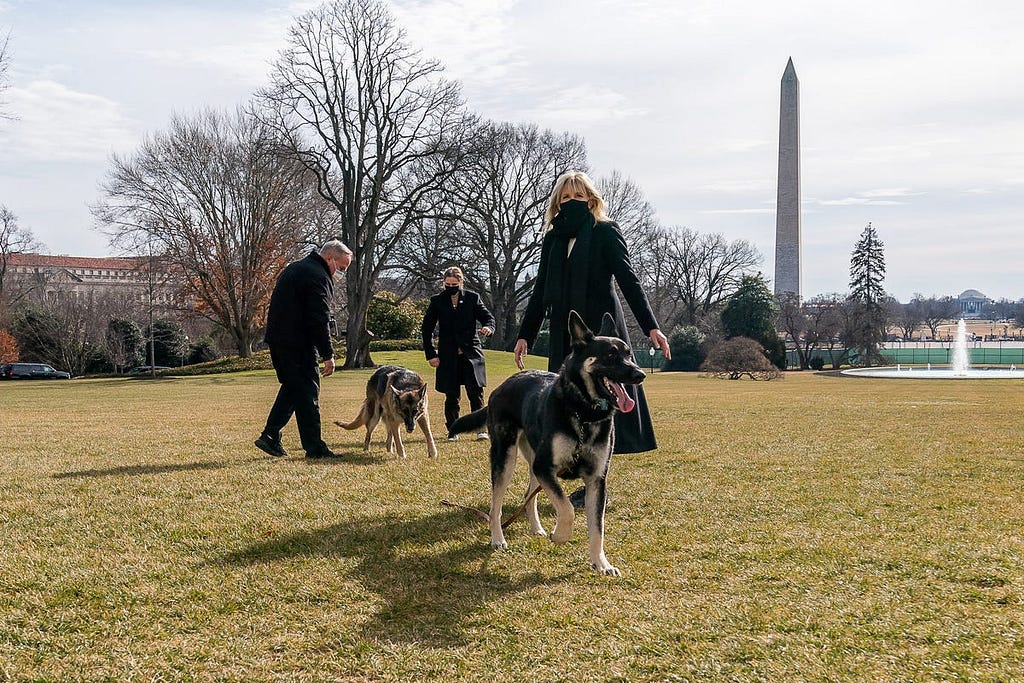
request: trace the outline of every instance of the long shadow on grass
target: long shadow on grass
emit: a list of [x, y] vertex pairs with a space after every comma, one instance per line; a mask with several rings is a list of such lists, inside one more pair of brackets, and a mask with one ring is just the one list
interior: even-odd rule
[[225, 468], [227, 464], [214, 462], [201, 462], [197, 463], [159, 465], [144, 465], [122, 466], [105, 469], [96, 469], [58, 473], [53, 475], [54, 479], [118, 476], [131, 476], [157, 474], [194, 470], [211, 470]]
[[[362, 638], [418, 643], [432, 647], [449, 647], [467, 644], [467, 622], [487, 604], [546, 583], [563, 582], [573, 575], [547, 576], [535, 572], [512, 577], [489, 571], [488, 561], [492, 553], [480, 521], [461, 511], [443, 511], [423, 518], [405, 519], [390, 515], [357, 519], [312, 531], [288, 535], [226, 555], [221, 561], [236, 565], [268, 564], [296, 556], [346, 557], [359, 560], [352, 573], [366, 589], [378, 595], [385, 605], [362, 627]], [[480, 533], [472, 534], [469, 527], [476, 527]]]

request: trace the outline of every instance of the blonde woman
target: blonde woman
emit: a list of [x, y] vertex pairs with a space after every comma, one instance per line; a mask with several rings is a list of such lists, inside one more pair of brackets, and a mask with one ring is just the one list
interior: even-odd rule
[[[568, 171], [557, 179], [546, 212], [546, 226], [537, 278], [522, 320], [514, 350], [517, 366], [523, 370], [523, 358], [535, 340], [545, 316], [549, 318], [550, 342], [548, 370], [556, 373], [569, 352], [568, 318], [570, 310], [576, 310], [590, 329], [599, 330], [604, 313], [610, 313], [615, 321], [616, 335], [629, 343], [622, 306], [614, 290], [613, 281], [617, 283], [638, 324], [650, 338], [652, 344], [670, 360], [671, 354], [667, 339], [661, 331], [630, 262], [626, 244], [618, 226], [608, 218], [604, 202], [591, 179], [581, 171]], [[614, 453], [635, 453], [654, 450], [657, 446], [642, 386], [628, 387], [636, 404], [636, 410], [616, 414]], [[583, 500], [578, 490], [572, 497], [575, 504]]]

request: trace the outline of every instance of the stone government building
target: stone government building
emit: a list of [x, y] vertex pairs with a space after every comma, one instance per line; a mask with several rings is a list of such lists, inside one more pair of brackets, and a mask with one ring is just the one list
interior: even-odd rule
[[[149, 309], [151, 288], [153, 308], [165, 310], [181, 310], [181, 279], [157, 262], [145, 257], [82, 257], [19, 253], [8, 255], [4, 276], [4, 289], [18, 299], [42, 302], [52, 302], [62, 297], [70, 297], [79, 301], [95, 301], [108, 296], [125, 304]], [[151, 271], [150, 263], [155, 264]]]

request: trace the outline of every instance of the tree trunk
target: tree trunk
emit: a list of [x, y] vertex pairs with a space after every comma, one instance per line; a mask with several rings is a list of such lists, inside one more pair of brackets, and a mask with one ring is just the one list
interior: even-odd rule
[[371, 337], [366, 328], [366, 307], [356, 305], [350, 300], [349, 308], [350, 312], [346, 330], [346, 358], [342, 369], [349, 370], [375, 367], [371, 357], [369, 345]]

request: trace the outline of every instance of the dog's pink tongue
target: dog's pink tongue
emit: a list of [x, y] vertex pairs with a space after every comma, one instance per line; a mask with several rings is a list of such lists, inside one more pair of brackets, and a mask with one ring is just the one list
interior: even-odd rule
[[622, 413], [629, 413], [635, 408], [635, 402], [626, 392], [620, 383], [609, 381], [609, 384], [616, 398], [617, 406]]

